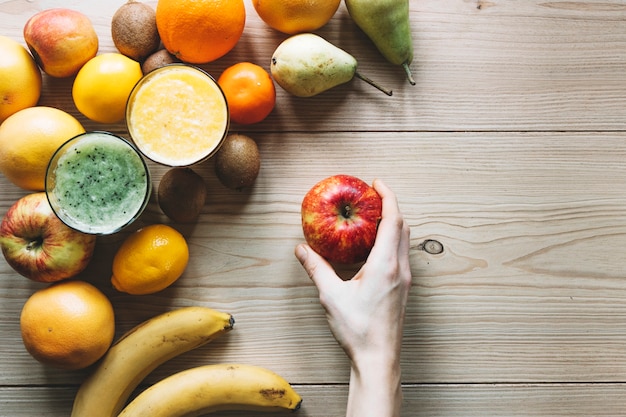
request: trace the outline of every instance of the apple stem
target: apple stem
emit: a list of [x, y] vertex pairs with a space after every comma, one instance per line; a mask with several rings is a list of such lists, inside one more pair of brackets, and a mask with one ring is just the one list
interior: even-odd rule
[[341, 212], [342, 216], [346, 219], [348, 219], [351, 217], [352, 213], [352, 207], [348, 204], [347, 204], [343, 206], [342, 213]]
[[43, 242], [43, 239], [41, 238], [37, 238], [39, 239], [30, 240], [27, 245], [26, 248], [27, 251], [31, 251], [39, 247], [40, 247]]

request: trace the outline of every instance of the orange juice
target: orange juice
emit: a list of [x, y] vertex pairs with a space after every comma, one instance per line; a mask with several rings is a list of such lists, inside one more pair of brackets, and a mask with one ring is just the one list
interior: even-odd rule
[[126, 116], [129, 133], [135, 144], [144, 155], [155, 162], [169, 166], [188, 166], [202, 161], [214, 154], [219, 148], [228, 130], [229, 124], [229, 114], [226, 99], [220, 87], [210, 75], [198, 68], [184, 64], [172, 64], [157, 69], [149, 73], [140, 80], [129, 97]]

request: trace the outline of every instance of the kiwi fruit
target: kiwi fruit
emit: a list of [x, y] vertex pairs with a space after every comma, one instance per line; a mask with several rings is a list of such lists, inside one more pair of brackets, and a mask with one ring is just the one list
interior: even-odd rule
[[157, 29], [156, 20], [156, 10], [149, 5], [135, 0], [130, 0], [125, 3], [114, 13], [111, 23], [111, 33], [114, 44], [120, 53], [127, 56], [136, 61], [141, 62], [158, 49], [160, 45], [160, 37]]
[[205, 182], [199, 174], [188, 167], [175, 167], [167, 171], [162, 177], [159, 183], [157, 194], [157, 199], [159, 206], [165, 215], [176, 222], [183, 223], [190, 223], [197, 220], [206, 201], [207, 195], [207, 191]]
[[258, 176], [261, 161], [258, 147], [256, 143], [253, 139], [246, 135], [233, 133], [227, 136], [215, 156], [215, 172], [220, 182], [225, 186], [232, 189], [237, 190], [252, 186]]
[[141, 66], [142, 72], [144, 75], [156, 69], [169, 64], [180, 62], [175, 56], [165, 49], [161, 49], [147, 57], [144, 61]]

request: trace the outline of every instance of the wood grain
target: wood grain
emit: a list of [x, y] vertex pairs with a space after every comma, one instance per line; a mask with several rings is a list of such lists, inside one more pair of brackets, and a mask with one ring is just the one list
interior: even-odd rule
[[[626, 388], [623, 384], [582, 384], [574, 386], [570, 384], [513, 384], [481, 385], [434, 384], [404, 386], [403, 414], [433, 417], [462, 417], [470, 415], [490, 417], [504, 416], [519, 417], [542, 417], [547, 415], [557, 417], [591, 415], [601, 417], [611, 417], [619, 414], [614, 409], [606, 407], [607, 403], [622, 407], [626, 406], [623, 393]], [[16, 417], [29, 417], [33, 415], [24, 409], [23, 403], [34, 404], [37, 408], [43, 410], [41, 416], [69, 415], [75, 390], [64, 387], [41, 387], [25, 389], [17, 386], [17, 388], [0, 388], [0, 396], [3, 413]], [[322, 385], [294, 385], [294, 387], [305, 399], [297, 415], [304, 415], [308, 417], [327, 417], [332, 411], [345, 409], [346, 386]], [[246, 413], [246, 417], [265, 417], [267, 413]], [[214, 416], [236, 416], [237, 414], [230, 412], [214, 414]]]
[[[189, 366], [221, 361], [248, 362], [272, 368], [291, 381], [306, 399], [300, 414], [311, 416], [343, 415], [347, 393], [348, 363], [329, 332], [315, 289], [293, 256], [293, 247], [302, 240], [298, 207], [305, 191], [322, 177], [341, 172], [371, 180], [382, 177], [395, 191], [411, 228], [411, 264], [413, 273], [402, 358], [404, 397], [403, 416], [606, 416], [623, 414], [626, 373], [626, 250], [626, 79], [626, 6], [620, 1], [556, 1], [410, 0], [416, 59], [412, 66], [417, 85], [411, 88], [400, 70], [385, 63], [351, 22], [343, 4], [330, 24], [318, 32], [358, 57], [361, 72], [395, 90], [391, 99], [356, 80], [312, 99], [294, 99], [278, 88], [277, 109], [260, 125], [231, 127], [258, 140], [263, 164], [255, 186], [244, 193], [227, 190], [216, 180], [211, 160], [195, 167], [207, 181], [210, 197], [196, 225], [175, 225], [189, 240], [192, 259], [183, 277], [171, 288], [150, 296], [130, 296], [114, 292], [109, 283], [111, 258], [126, 235], [142, 225], [168, 221], [153, 198], [140, 220], [119, 234], [99, 239], [95, 258], [81, 277], [98, 285], [111, 298], [116, 310], [118, 336], [140, 321], [176, 306], [202, 304], [232, 312], [237, 320], [235, 332], [173, 360], [150, 375], [146, 384]], [[0, 416], [68, 415], [74, 393], [88, 371], [64, 372], [42, 367], [25, 352], [19, 335], [19, 312], [27, 296], [42, 286], [16, 275], [4, 262], [0, 266]], [[22, 42], [21, 29], [29, 16], [46, 7], [69, 7], [88, 13], [99, 33], [102, 53], [114, 50], [109, 31], [110, 17], [123, 0], [100, 2], [15, 0], [0, 2], [0, 33]], [[216, 76], [229, 64], [246, 59], [265, 65], [282, 36], [264, 25], [246, 0], [248, 15], [244, 36], [231, 55], [203, 67]], [[127, 136], [125, 124], [99, 125], [78, 114], [70, 98], [71, 80], [45, 79], [41, 104], [63, 108], [78, 117], [87, 129], [103, 129]], [[0, 214], [25, 193], [0, 176]], [[442, 253], [429, 253], [423, 244], [430, 239], [441, 244]], [[151, 163], [154, 185], [167, 169]]]

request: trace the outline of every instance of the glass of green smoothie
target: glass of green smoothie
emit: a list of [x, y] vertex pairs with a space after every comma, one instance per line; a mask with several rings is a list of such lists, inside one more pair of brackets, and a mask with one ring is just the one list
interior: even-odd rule
[[123, 138], [108, 132], [98, 131], [91, 131], [76, 136], [66, 142], [55, 152], [48, 165], [46, 176], [46, 194], [53, 210], [60, 220], [72, 228], [85, 233], [103, 235], [118, 232], [138, 218], [146, 207], [151, 193], [151, 181], [148, 166], [138, 150], [128, 141]]

